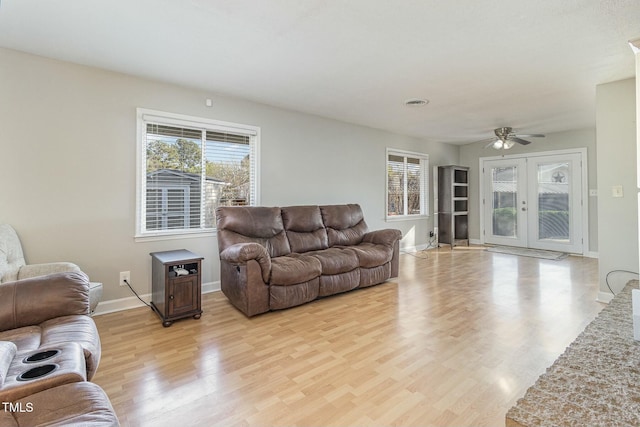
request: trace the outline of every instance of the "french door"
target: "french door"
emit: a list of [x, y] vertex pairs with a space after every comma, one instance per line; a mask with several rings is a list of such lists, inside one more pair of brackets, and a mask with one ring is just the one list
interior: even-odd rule
[[494, 244], [560, 251], [574, 253], [583, 253], [582, 221], [582, 153], [562, 153], [523, 157], [516, 157], [482, 160], [482, 170], [483, 192], [482, 196], [483, 214], [484, 242]]

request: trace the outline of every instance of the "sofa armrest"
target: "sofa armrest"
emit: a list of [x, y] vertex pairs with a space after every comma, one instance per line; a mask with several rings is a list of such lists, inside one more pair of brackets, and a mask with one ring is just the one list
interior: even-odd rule
[[80, 268], [75, 264], [68, 262], [56, 262], [52, 263], [30, 264], [21, 266], [18, 273], [18, 280], [47, 275], [55, 273], [70, 272], [81, 272]]
[[402, 234], [400, 230], [394, 229], [383, 229], [381, 230], [377, 230], [366, 233], [363, 237], [363, 242], [378, 244], [393, 247], [397, 241], [398, 241], [402, 238]]
[[250, 260], [256, 260], [261, 267], [262, 277], [266, 284], [269, 280], [271, 269], [271, 258], [265, 247], [257, 243], [238, 243], [228, 247], [220, 253], [220, 259], [235, 265], [241, 265]]
[[0, 331], [8, 330], [31, 325], [38, 325], [47, 320], [68, 315], [89, 314], [89, 279], [83, 272], [67, 272], [65, 273], [58, 273], [0, 284]]

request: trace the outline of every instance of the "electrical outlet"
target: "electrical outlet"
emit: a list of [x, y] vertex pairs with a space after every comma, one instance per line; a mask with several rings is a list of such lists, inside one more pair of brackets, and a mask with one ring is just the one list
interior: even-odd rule
[[119, 282], [120, 286], [127, 286], [127, 282], [131, 283], [130, 282], [130, 271], [122, 271], [124, 272], [120, 272], [120, 280]]

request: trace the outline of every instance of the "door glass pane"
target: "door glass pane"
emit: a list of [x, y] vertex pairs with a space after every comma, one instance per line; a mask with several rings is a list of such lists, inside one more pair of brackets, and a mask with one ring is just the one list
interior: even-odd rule
[[511, 237], [517, 237], [517, 167], [513, 166], [503, 167], [492, 168], [492, 224], [494, 236]]
[[558, 163], [542, 163], [538, 164], [537, 176], [538, 198], [538, 240], [569, 241], [570, 234], [569, 217], [570, 217], [569, 204], [570, 171], [568, 162], [562, 162]]

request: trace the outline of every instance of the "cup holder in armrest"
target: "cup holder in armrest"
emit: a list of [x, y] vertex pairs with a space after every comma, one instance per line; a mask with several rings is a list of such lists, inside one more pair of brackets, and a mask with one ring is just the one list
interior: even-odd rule
[[43, 361], [55, 356], [60, 353], [60, 351], [56, 349], [52, 349], [54, 350], [48, 350], [35, 353], [27, 357], [23, 360], [23, 363], [31, 363]]
[[27, 381], [39, 378], [49, 374], [57, 369], [59, 365], [51, 364], [45, 364], [47, 365], [42, 365], [34, 367], [28, 370], [23, 372], [17, 376], [17, 381]]

